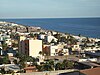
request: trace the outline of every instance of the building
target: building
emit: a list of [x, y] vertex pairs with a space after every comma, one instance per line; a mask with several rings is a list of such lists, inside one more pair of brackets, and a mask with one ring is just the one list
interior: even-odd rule
[[100, 67], [96, 67], [98, 68], [94, 68], [82, 70], [80, 71], [80, 75], [100, 75]]
[[58, 46], [50, 46], [50, 56], [54, 56], [57, 55], [58, 50]]
[[41, 29], [41, 27], [35, 27], [31, 26], [31, 28], [30, 26], [26, 27], [27, 31], [28, 32], [34, 32], [42, 30]]
[[48, 56], [50, 56], [50, 45], [43, 45], [43, 53]]
[[39, 56], [39, 52], [42, 51], [42, 40], [39, 40], [35, 39], [37, 40], [31, 39], [26, 39], [21, 41], [19, 46], [20, 46], [19, 52], [20, 50], [20, 52], [29, 56], [35, 57]]
[[18, 41], [18, 49], [20, 53], [22, 53], [23, 45], [21, 44], [23, 44], [22, 40], [23, 41], [27, 38], [24, 36], [19, 36]]
[[48, 41], [49, 43], [52, 42], [53, 39], [55, 43], [56, 41], [57, 43], [57, 39], [53, 36], [49, 35], [50, 36], [46, 36], [47, 43]]

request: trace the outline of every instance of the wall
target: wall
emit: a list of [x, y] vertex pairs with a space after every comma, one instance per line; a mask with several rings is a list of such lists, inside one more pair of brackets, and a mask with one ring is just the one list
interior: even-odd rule
[[[68, 74], [68, 75], [79, 75], [79, 72], [74, 72], [75, 71], [78, 71], [74, 69], [70, 69], [70, 70], [59, 70], [59, 71], [45, 71], [46, 72], [18, 73], [17, 74], [16, 73], [14, 75], [60, 75], [60, 73], [66, 73], [67, 72], [67, 74], [65, 74], [66, 75]], [[4, 75], [12, 75], [12, 74], [4, 74]], [[68, 72], [70, 72], [68, 73]], [[64, 74], [63, 75], [64, 75]]]

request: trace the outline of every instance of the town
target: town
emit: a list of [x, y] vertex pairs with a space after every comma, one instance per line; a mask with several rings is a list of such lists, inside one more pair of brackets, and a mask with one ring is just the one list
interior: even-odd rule
[[43, 29], [40, 27], [27, 26], [9, 22], [1, 21], [0, 22], [0, 75], [5, 74], [10, 74], [15, 75], [13, 74], [20, 75], [43, 75], [78, 75], [87, 74], [88, 72], [92, 72], [91, 73], [95, 71], [95, 72], [100, 73], [99, 71], [100, 69], [100, 39], [98, 38], [93, 38], [82, 36], [81, 34], [75, 35], [74, 35], [67, 33], [63, 33], [56, 31], [49, 30]]

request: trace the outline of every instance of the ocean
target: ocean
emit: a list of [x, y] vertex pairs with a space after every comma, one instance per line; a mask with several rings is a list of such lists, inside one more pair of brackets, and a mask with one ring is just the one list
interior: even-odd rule
[[100, 18], [48, 18], [34, 19], [30, 18], [32, 19], [26, 19], [28, 18], [24, 19], [0, 19], [0, 21], [14, 22], [14, 23], [30, 26], [38, 26], [44, 29], [52, 30], [61, 32], [68, 33], [76, 35], [81, 34], [83, 36], [96, 38], [100, 38]]

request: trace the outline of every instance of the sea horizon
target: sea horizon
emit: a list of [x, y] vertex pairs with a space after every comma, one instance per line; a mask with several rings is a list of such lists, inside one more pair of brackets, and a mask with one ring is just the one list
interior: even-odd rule
[[14, 17], [4, 18], [0, 18], [1, 19], [59, 19], [63, 18], [61, 19], [66, 18], [100, 18], [99, 16], [95, 17], [18, 17], [12, 18]]
[[65, 33], [69, 33], [75, 35], [81, 34], [83, 36], [96, 38], [100, 38], [100, 30], [99, 32], [100, 26], [100, 17], [93, 18], [92, 16], [92, 18], [88, 17], [89, 18], [83, 17], [85, 18], [22, 18], [18, 19], [20, 18], [14, 19], [0, 19], [0, 21], [4, 21], [9, 22], [20, 24], [27, 26], [38, 26], [44, 29], [56, 31]]

